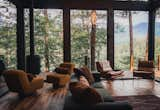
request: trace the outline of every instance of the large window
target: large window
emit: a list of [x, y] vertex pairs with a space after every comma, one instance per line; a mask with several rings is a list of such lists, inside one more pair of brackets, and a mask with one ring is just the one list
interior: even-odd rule
[[134, 55], [133, 53], [134, 61], [134, 68], [137, 68], [138, 64], [138, 60], [147, 60], [148, 58], [148, 12], [140, 11], [135, 11], [133, 12], [132, 12], [133, 28], [133, 51]]
[[[86, 65], [89, 67], [90, 67], [91, 61], [91, 36], [93, 31], [92, 28], [93, 25], [91, 21], [91, 13], [94, 11], [90, 10], [71, 10], [71, 56], [72, 54], [71, 59], [76, 65], [76, 66], [80, 67], [84, 65]], [[95, 59], [96, 61], [101, 60], [105, 60], [107, 56], [107, 43], [106, 45], [107, 37], [107, 22], [106, 24], [107, 18], [107, 12], [105, 11], [97, 11], [96, 9], [96, 20], [95, 45]]]
[[34, 33], [35, 37], [35, 54], [36, 54], [40, 55], [41, 59], [41, 70], [44, 71], [48, 71], [52, 70], [61, 63], [63, 62], [63, 30], [62, 13], [63, 15], [62, 10], [50, 9], [35, 9], [34, 12], [34, 21], [35, 29]]
[[17, 19], [16, 14], [16, 10], [15, 6], [10, 3], [9, 3], [6, 1], [1, 0], [0, 3], [0, 7], [1, 5], [0, 10], [0, 59], [2, 59], [5, 63], [7, 68], [13, 68], [15, 69], [17, 65], [15, 64], [17, 64], [16, 51], [16, 17]]
[[155, 62], [157, 66], [158, 63], [158, 57], [160, 54], [160, 9], [158, 9], [156, 13], [156, 17], [155, 30]]
[[127, 70], [131, 69], [132, 70], [137, 67], [138, 61], [139, 60], [143, 59], [147, 59], [148, 53], [147, 47], [148, 31], [148, 12], [138, 11], [130, 11], [132, 12], [126, 11], [115, 11], [114, 16], [115, 14], [115, 58], [115, 68], [118, 69], [122, 69]]
[[125, 69], [123, 70], [129, 69], [130, 65], [130, 44], [129, 31], [128, 26], [129, 28], [129, 22], [128, 15], [123, 11], [115, 11], [114, 14], [114, 25], [115, 29], [114, 34], [115, 37], [114, 52], [115, 69]]

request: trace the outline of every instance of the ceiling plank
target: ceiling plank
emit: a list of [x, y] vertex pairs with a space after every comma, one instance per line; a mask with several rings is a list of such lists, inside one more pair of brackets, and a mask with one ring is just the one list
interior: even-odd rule
[[[115, 9], [116, 10], [140, 10], [144, 11], [149, 10], [149, 3], [144, 1], [120, 1], [104, 0], [73, 0], [34, 0], [34, 8], [38, 8], [43, 9], [43, 8], [48, 9], [62, 9], [66, 8], [75, 9], [90, 9], [105, 10], [111, 8]], [[28, 8], [32, 5], [31, 4], [30, 0], [8, 0], [16, 4], [22, 3], [21, 4], [24, 8]]]

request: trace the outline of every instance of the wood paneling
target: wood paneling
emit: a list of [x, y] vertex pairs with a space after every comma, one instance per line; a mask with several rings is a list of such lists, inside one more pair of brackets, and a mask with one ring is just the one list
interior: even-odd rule
[[[106, 0], [77, 0], [79, 1], [75, 0], [45, 0], [46, 1], [42, 0], [34, 0], [34, 7], [37, 8], [59, 8], [63, 9], [63, 8], [80, 9], [93, 9], [91, 10], [96, 9], [105, 10], [111, 7], [114, 9], [123, 10], [149, 10], [149, 3], [144, 1], [122, 1]], [[10, 1], [14, 3], [14, 4], [21, 3], [25, 8], [29, 8], [31, 4], [30, 0], [8, 0]]]

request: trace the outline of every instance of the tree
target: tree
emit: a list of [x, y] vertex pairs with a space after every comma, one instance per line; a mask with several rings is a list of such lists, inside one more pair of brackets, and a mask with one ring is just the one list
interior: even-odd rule
[[91, 70], [95, 70], [95, 53], [96, 39], [96, 23], [97, 19], [96, 10], [92, 10], [91, 15], [91, 26], [92, 24], [91, 33], [91, 40], [90, 38], [91, 42], [90, 40], [91, 44], [90, 42], [91, 46]]
[[134, 56], [133, 51], [133, 31], [132, 18], [132, 14], [130, 10], [129, 12], [129, 26], [130, 40], [130, 70], [133, 71], [134, 63], [134, 59], [133, 54]]
[[45, 23], [45, 33], [44, 40], [45, 50], [44, 48], [45, 52], [44, 50], [45, 58], [45, 71], [49, 71], [49, 53], [48, 40], [48, 33], [49, 29], [48, 31], [49, 26], [48, 22], [49, 23], [48, 15], [47, 10], [48, 9], [44, 9]]

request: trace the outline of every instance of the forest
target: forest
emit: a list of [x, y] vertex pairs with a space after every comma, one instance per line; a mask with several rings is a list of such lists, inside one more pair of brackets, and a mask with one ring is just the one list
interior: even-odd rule
[[[148, 36], [147, 37], [148, 29], [148, 12], [144, 12], [142, 11], [138, 12], [132, 11], [121, 11], [115, 10], [114, 17], [115, 15], [115, 21], [114, 25], [115, 29], [115, 40], [114, 45], [115, 57], [114, 55], [115, 61], [115, 69], [122, 69], [127, 70], [131, 69], [130, 64], [135, 68], [137, 67], [137, 63], [139, 59], [146, 59], [147, 53], [148, 52], [147, 48]], [[35, 47], [35, 53], [41, 57], [41, 71], [51, 71], [58, 65], [63, 62], [63, 23], [62, 16], [63, 12], [59, 9], [34, 9], [34, 25]], [[92, 10], [71, 10], [71, 54], [71, 58], [72, 62], [76, 64], [77, 67], [81, 67], [87, 63], [87, 66], [90, 67], [91, 61], [91, 33], [92, 29], [91, 16]], [[4, 60], [8, 68], [16, 68], [16, 10], [15, 6], [5, 1], [0, 0], [0, 6], [4, 6], [0, 10], [0, 59]], [[96, 11], [96, 30], [95, 37], [96, 35], [95, 56], [95, 61], [103, 60], [107, 60], [107, 28], [110, 28], [107, 25], [107, 11], [103, 11], [93, 10]], [[26, 56], [30, 54], [29, 51], [29, 9], [25, 9], [25, 30], [26, 52]], [[160, 35], [156, 32], [155, 37], [155, 62], [157, 65], [157, 56], [160, 55]], [[158, 9], [156, 19], [156, 24], [159, 24], [160, 22], [159, 10]], [[159, 31], [159, 25], [156, 25], [156, 30]], [[130, 43], [133, 45], [130, 48]]]

